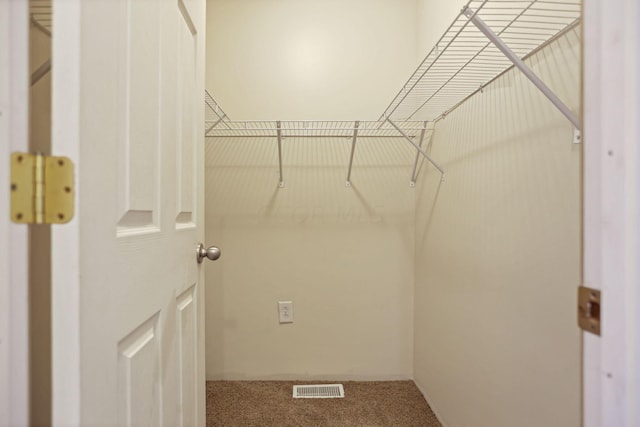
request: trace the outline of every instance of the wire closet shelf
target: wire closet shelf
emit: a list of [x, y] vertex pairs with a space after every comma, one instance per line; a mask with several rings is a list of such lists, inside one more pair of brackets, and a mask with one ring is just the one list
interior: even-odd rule
[[[33, 27], [50, 38], [52, 37], [52, 28], [53, 24], [52, 13], [52, 0], [29, 0], [29, 6], [30, 22]], [[51, 71], [51, 58], [47, 58], [36, 70], [32, 72], [31, 79], [31, 86], [33, 86], [41, 80], [46, 75]]]
[[[383, 123], [392, 118], [401, 128], [414, 128], [419, 123], [437, 121], [484, 86], [512, 67], [514, 62], [473, 23], [475, 18], [480, 18], [519, 59], [525, 59], [561, 35], [578, 25], [581, 17], [581, 0], [470, 0], [461, 10], [457, 17], [407, 81], [380, 117], [376, 127], [382, 131], [380, 136], [391, 136], [389, 127]], [[261, 130], [271, 137], [277, 126], [276, 122], [234, 122], [226, 120], [223, 126], [216, 122], [220, 115], [207, 120], [205, 127], [207, 137], [222, 137], [257, 136]], [[303, 122], [282, 122], [283, 131], [297, 132], [298, 136], [314, 137], [329, 136], [334, 130], [340, 135], [354, 125], [345, 122], [307, 121]], [[376, 136], [370, 121], [359, 126], [369, 131], [363, 135]], [[207, 109], [219, 108], [218, 104], [207, 102]]]
[[477, 17], [521, 60], [534, 53], [565, 32], [578, 25], [581, 15], [581, 0], [531, 0], [525, 1], [503, 0], [470, 0], [462, 9], [458, 16], [404, 85], [381, 116], [380, 121], [390, 118], [396, 120], [424, 120], [435, 121], [441, 118], [467, 98], [510, 68], [514, 63], [476, 24]]
[[418, 156], [422, 156], [444, 175], [444, 169], [422, 148], [426, 133], [432, 137], [435, 123], [500, 75], [515, 66], [571, 121], [579, 132], [581, 125], [577, 116], [563, 102], [523, 61], [557, 38], [578, 26], [581, 18], [581, 0], [469, 0], [452, 23], [401, 89], [377, 121], [230, 121], [210, 95], [206, 93], [206, 109], [205, 136], [211, 138], [265, 138], [277, 140], [280, 165], [280, 184], [282, 188], [282, 140], [286, 138], [351, 138], [352, 144], [347, 181], [349, 187], [356, 141], [360, 138], [401, 138], [415, 147], [416, 153], [411, 182], [415, 184]]
[[[216, 120], [212, 119], [205, 123], [205, 133], [206, 137], [230, 138], [275, 138], [279, 136], [283, 139], [292, 138], [352, 138], [356, 132], [358, 138], [403, 138], [391, 124], [377, 121], [232, 121], [226, 120], [216, 124]], [[405, 121], [397, 125], [406, 133], [414, 137], [429, 126], [426, 121]]]
[[51, 36], [53, 19], [52, 18], [52, 0], [29, 0], [29, 10], [31, 23], [48, 36]]

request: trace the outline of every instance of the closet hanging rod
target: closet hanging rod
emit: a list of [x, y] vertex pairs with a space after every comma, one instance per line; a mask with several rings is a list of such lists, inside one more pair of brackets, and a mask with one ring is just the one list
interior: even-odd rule
[[474, 11], [467, 7], [464, 7], [463, 12], [476, 27], [505, 55], [555, 106], [574, 126], [576, 129], [581, 130], [581, 124], [579, 119], [549, 87], [526, 65], [496, 33], [491, 30], [487, 25]]

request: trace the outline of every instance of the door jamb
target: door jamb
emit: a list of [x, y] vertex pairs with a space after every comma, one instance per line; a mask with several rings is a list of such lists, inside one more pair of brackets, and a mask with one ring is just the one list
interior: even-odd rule
[[640, 33], [637, 28], [637, 22], [640, 17], [640, 8], [635, 0], [613, 0], [605, 3], [598, 0], [584, 0], [584, 35], [583, 122], [585, 126], [583, 171], [584, 216], [583, 259], [583, 285], [602, 291], [602, 333], [599, 337], [583, 331], [583, 426], [588, 427], [621, 426], [640, 426], [640, 410], [637, 403], [640, 399], [640, 196], [640, 129], [637, 122], [640, 112], [640, 86], [637, 75], [640, 70]]
[[0, 3], [0, 83], [0, 133], [3, 142], [0, 146], [1, 173], [0, 208], [0, 312], [0, 425], [29, 426], [29, 372], [28, 251], [28, 226], [11, 223], [9, 206], [10, 158], [11, 151], [28, 151], [29, 95], [29, 39], [28, 2], [11, 1]]

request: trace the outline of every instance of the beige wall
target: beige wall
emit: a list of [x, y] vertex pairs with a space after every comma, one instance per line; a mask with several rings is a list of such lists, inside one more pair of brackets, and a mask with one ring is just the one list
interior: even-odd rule
[[[414, 220], [413, 211], [413, 192], [408, 185], [412, 152], [399, 140], [364, 140], [358, 145], [352, 176], [353, 188], [345, 187], [350, 142], [345, 140], [287, 140], [283, 143], [285, 188], [278, 189], [277, 155], [275, 140], [207, 140], [206, 177], [207, 181], [206, 240], [223, 248], [222, 259], [206, 266], [207, 377], [230, 379], [406, 379], [412, 377]], [[293, 300], [295, 323], [278, 324], [277, 305], [278, 300]]]
[[[580, 146], [572, 145], [572, 126], [518, 71], [511, 71], [437, 123], [431, 154], [446, 169], [446, 181], [441, 184], [439, 174], [431, 168], [422, 173], [416, 193], [416, 258], [414, 378], [447, 426], [455, 426], [578, 426], [580, 409], [580, 340], [575, 318], [576, 289], [580, 279]], [[579, 43], [577, 30], [527, 61], [576, 113], [579, 105]]]
[[428, 54], [459, 14], [462, 7], [465, 1], [437, 0], [417, 0], [417, 48], [419, 59], [422, 60]]
[[[221, 246], [224, 256], [216, 263], [207, 265], [207, 377], [234, 379], [263, 378], [296, 378], [383, 379], [412, 378], [414, 219], [413, 191], [408, 186], [413, 156], [406, 143], [399, 140], [363, 140], [358, 144], [350, 188], [345, 187], [351, 140], [286, 140], [283, 145], [286, 188], [278, 189], [277, 147], [275, 140], [233, 139], [224, 141], [207, 139], [206, 242]], [[416, 65], [416, 0], [331, 0], [320, 2], [308, 0], [209, 0], [208, 5], [207, 86], [233, 120], [248, 119], [377, 119]], [[279, 325], [277, 315], [278, 300], [294, 300], [295, 324]]]
[[[448, 426], [577, 426], [579, 418], [579, 336], [574, 317], [580, 255], [579, 147], [571, 144], [572, 126], [517, 72], [510, 72], [437, 124], [432, 154], [447, 170], [446, 182], [439, 185], [439, 175], [425, 164], [417, 189], [407, 188], [413, 154], [399, 141], [362, 141], [358, 146], [351, 190], [344, 187], [349, 145], [347, 140], [284, 141], [285, 189], [278, 189], [276, 142], [256, 139], [207, 140], [206, 239], [224, 250], [220, 261], [207, 264], [207, 377], [231, 379], [368, 379], [413, 378]], [[366, 15], [375, 11], [391, 16], [373, 32], [366, 25], [379, 18], [352, 20], [354, 25], [328, 25], [329, 12], [342, 18], [364, 8], [362, 2], [325, 2], [327, 9], [307, 1], [291, 2], [210, 0], [207, 86], [233, 119], [341, 119], [376, 118], [460, 10], [444, 0], [405, 2], [367, 1]], [[528, 61], [574, 110], [579, 106], [579, 43], [575, 32]], [[302, 29], [329, 30], [332, 56], [319, 67], [296, 68], [294, 63], [305, 55], [284, 55]], [[292, 325], [277, 324], [277, 300], [294, 300], [296, 322]], [[364, 47], [352, 58], [339, 49], [356, 44]], [[306, 27], [299, 22], [300, 9], [306, 10]]]
[[419, 59], [416, 49], [416, 0], [241, 0], [209, 0], [207, 4], [207, 19], [208, 29], [206, 85], [233, 120], [376, 120], [415, 68]]

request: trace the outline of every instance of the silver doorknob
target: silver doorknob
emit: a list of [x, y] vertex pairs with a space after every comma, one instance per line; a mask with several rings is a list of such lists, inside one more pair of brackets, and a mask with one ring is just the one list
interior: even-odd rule
[[210, 246], [210, 247], [205, 249], [204, 245], [201, 242], [197, 247], [197, 259], [198, 263], [202, 263], [205, 258], [214, 261], [221, 257], [221, 252], [219, 248], [214, 246]]

